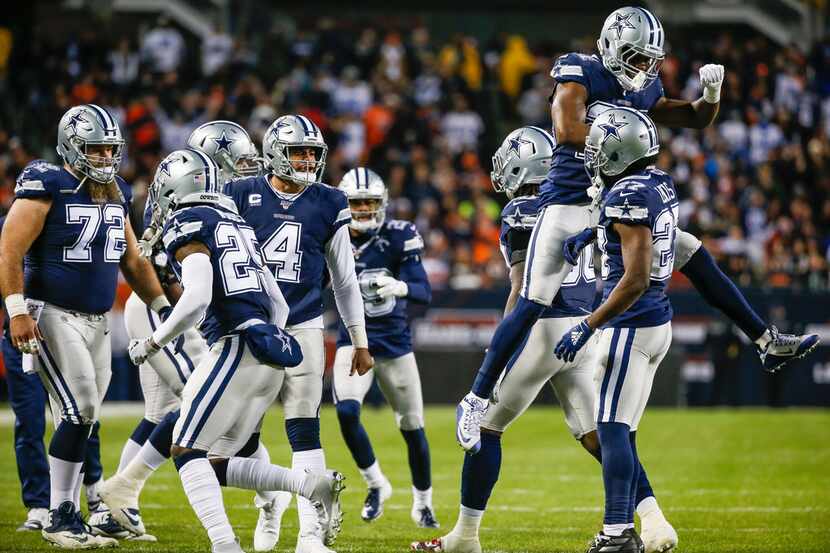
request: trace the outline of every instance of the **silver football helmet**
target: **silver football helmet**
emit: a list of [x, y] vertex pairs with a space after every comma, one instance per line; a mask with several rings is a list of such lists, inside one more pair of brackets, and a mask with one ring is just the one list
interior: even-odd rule
[[660, 67], [665, 57], [664, 45], [665, 41], [665, 33], [659, 20], [646, 9], [637, 7], [623, 7], [612, 12], [605, 21], [597, 44], [599, 53], [606, 68], [613, 73], [623, 88], [630, 91], [642, 90], [658, 77]]
[[[113, 180], [118, 172], [122, 157], [124, 143], [119, 126], [111, 114], [105, 109], [93, 104], [86, 104], [70, 108], [62, 117], [58, 125], [56, 151], [65, 163], [81, 174], [99, 183], [107, 183]], [[112, 156], [94, 155], [89, 150], [89, 146], [112, 146]]]
[[[384, 182], [378, 174], [368, 168], [358, 167], [347, 172], [340, 182], [339, 187], [348, 197], [352, 217], [349, 227], [360, 232], [366, 232], [380, 228], [385, 220], [388, 197], [388, 192]], [[360, 200], [375, 200], [374, 208], [369, 210], [355, 210], [352, 206], [352, 202]]]
[[150, 187], [147, 202], [152, 213], [149, 225], [145, 231], [139, 245], [141, 253], [150, 256], [153, 246], [161, 236], [165, 224], [174, 211], [184, 205], [194, 203], [210, 203], [227, 205], [231, 200], [222, 193], [223, 182], [221, 178], [218, 165], [207, 155], [198, 150], [184, 149], [174, 151], [162, 160], [158, 167]]
[[553, 151], [555, 144], [554, 138], [547, 132], [540, 128], [532, 126], [525, 126], [511, 132], [496, 151], [492, 158], [493, 169], [491, 173], [493, 188], [498, 192], [504, 192], [511, 200], [521, 187], [530, 184], [539, 184], [544, 180], [551, 167]]
[[193, 131], [187, 141], [187, 146], [192, 149], [199, 150], [211, 157], [220, 169], [220, 175], [225, 183], [230, 179], [257, 175], [261, 173], [261, 162], [256, 147], [245, 129], [232, 121], [217, 120], [203, 124]]
[[[311, 120], [302, 115], [288, 115], [280, 117], [273, 122], [265, 133], [263, 140], [262, 150], [266, 166], [273, 174], [282, 179], [302, 185], [308, 185], [321, 181], [325, 166], [326, 155], [328, 149], [320, 130]], [[291, 149], [312, 147], [316, 153], [314, 161], [290, 161]], [[295, 169], [294, 164], [302, 164], [302, 169]]]
[[602, 187], [602, 175], [614, 176], [620, 174], [633, 163], [641, 159], [656, 155], [659, 151], [659, 140], [656, 126], [647, 115], [631, 108], [617, 107], [605, 111], [594, 120], [586, 137], [584, 153], [586, 168], [591, 176], [594, 186]]

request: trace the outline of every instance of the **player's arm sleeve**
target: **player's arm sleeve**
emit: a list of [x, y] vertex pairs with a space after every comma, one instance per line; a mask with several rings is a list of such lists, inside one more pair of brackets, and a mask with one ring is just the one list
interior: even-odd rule
[[212, 299], [213, 268], [208, 255], [204, 253], [191, 253], [181, 261], [182, 284], [184, 289], [182, 294], [169, 316], [153, 333], [152, 338], [156, 345], [163, 346], [190, 328], [194, 327], [204, 315]]
[[507, 231], [505, 238], [506, 246], [506, 250], [509, 256], [507, 260], [510, 267], [519, 263], [523, 263], [526, 259], [529, 246], [530, 236], [530, 232], [512, 228]]
[[330, 274], [333, 291], [338, 311], [352, 339], [352, 343], [356, 348], [368, 347], [368, 341], [365, 328], [365, 318], [362, 298], [355, 270], [354, 258], [347, 225], [341, 225], [335, 232], [333, 237], [327, 242], [325, 255]]
[[264, 267], [262, 272], [263, 276], [263, 281], [265, 290], [271, 302], [271, 318], [270, 323], [275, 325], [281, 328], [285, 328], [289, 314], [289, 307], [274, 276], [268, 268]]
[[405, 238], [402, 246], [401, 259], [399, 267], [399, 279], [407, 283], [408, 291], [406, 298], [417, 303], [428, 304], [431, 300], [431, 288], [421, 260], [424, 244], [423, 240], [414, 225], [410, 224], [406, 230]]

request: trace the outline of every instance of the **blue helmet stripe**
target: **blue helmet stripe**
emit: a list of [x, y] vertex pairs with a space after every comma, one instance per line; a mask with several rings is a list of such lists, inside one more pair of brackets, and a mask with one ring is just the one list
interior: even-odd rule
[[639, 111], [632, 109], [632, 110], [648, 129], [650, 141], [650, 147], [659, 146], [657, 135], [654, 123], [650, 118]]
[[303, 127], [305, 133], [308, 134], [309, 132], [309, 128], [306, 122], [304, 117], [300, 115], [297, 115], [296, 118], [301, 124]]
[[362, 168], [364, 177], [364, 185], [367, 190], [369, 189], [369, 181], [368, 172], [366, 168]]
[[214, 182], [218, 182], [218, 176], [216, 173], [216, 165], [202, 152], [191, 148], [190, 151], [196, 154], [203, 162], [205, 169], [206, 180], [205, 187], [205, 192], [216, 192], [213, 190]]
[[636, 8], [643, 14], [649, 25], [650, 32], [649, 45], [659, 48], [662, 48], [662, 28], [658, 20], [647, 10], [643, 8]]
[[87, 104], [86, 106], [95, 112], [103, 127], [106, 135], [115, 134], [115, 123], [111, 116], [105, 110], [94, 104]]
[[550, 146], [552, 150], [556, 147], [552, 139], [548, 133], [542, 129], [539, 128], [535, 126], [528, 127], [537, 130], [543, 136]]
[[319, 135], [319, 130], [315, 124], [309, 119], [306, 117], [301, 115], [300, 117], [304, 120], [308, 126], [309, 130], [309, 132], [315, 135]]

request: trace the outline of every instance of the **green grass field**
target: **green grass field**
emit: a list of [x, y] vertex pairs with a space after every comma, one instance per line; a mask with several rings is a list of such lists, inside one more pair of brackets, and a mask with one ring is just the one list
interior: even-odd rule
[[[739, 410], [690, 411], [648, 410], [638, 438], [640, 454], [665, 514], [680, 533], [680, 552], [774, 552], [830, 552], [830, 412], [815, 410]], [[503, 469], [482, 526], [482, 545], [487, 552], [581, 552], [600, 525], [603, 493], [599, 466], [568, 435], [560, 412], [552, 407], [530, 410], [504, 437]], [[369, 526], [358, 517], [366, 489], [342, 441], [333, 408], [323, 410], [323, 438], [329, 466], [347, 474], [347, 489], [343, 497], [346, 514], [344, 529], [335, 547], [338, 552], [380, 552], [407, 551], [409, 541], [436, 536], [436, 532], [416, 528], [409, 518], [411, 495], [404, 445], [390, 410], [367, 411], [363, 418], [381, 463], [396, 489], [383, 517]], [[159, 538], [158, 544], [122, 543], [124, 551], [184, 552], [210, 550], [206, 535], [186, 501], [176, 472], [169, 464], [151, 479], [142, 496], [142, 510], [147, 528]], [[427, 429], [431, 441], [435, 506], [445, 532], [453, 526], [458, 509], [461, 451], [454, 442], [453, 409], [442, 407], [427, 410]], [[0, 426], [0, 481], [0, 551], [52, 551], [37, 534], [14, 532], [24, 516], [14, 462], [11, 425]], [[230, 517], [245, 550], [252, 550], [252, 535], [257, 515], [250, 491], [226, 490], [224, 496]], [[102, 448], [107, 476], [115, 469], [121, 446], [137, 420], [133, 418], [104, 418], [102, 432]], [[290, 460], [279, 409], [270, 411], [263, 433], [275, 463], [286, 463]], [[286, 514], [278, 550], [293, 553], [297, 529], [296, 512], [293, 505]]]

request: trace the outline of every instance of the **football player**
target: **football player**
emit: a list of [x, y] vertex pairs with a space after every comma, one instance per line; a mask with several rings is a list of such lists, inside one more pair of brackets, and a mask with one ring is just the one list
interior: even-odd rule
[[[557, 294], [552, 305], [543, 312], [518, 355], [501, 376], [481, 425], [481, 447], [477, 455], [465, 454], [462, 476], [462, 498], [459, 516], [455, 527], [448, 535], [429, 541], [412, 543], [412, 550], [469, 553], [480, 553], [479, 526], [490, 495], [499, 475], [501, 462], [501, 435], [530, 405], [546, 382], [550, 383], [564, 411], [566, 422], [572, 434], [591, 455], [601, 460], [594, 416], [595, 390], [591, 343], [570, 362], [559, 361], [551, 353], [551, 346], [568, 329], [578, 323], [593, 306], [596, 280], [593, 264], [593, 249], [590, 245], [582, 253]], [[502, 212], [500, 246], [510, 272], [511, 289], [505, 309], [506, 314], [514, 307], [522, 286], [525, 260], [536, 218], [539, 186], [549, 171], [554, 145], [553, 136], [538, 127], [522, 127], [510, 133], [493, 157], [492, 183], [497, 192], [504, 192], [511, 199]], [[641, 503], [652, 508], [642, 514], [643, 535], [667, 534], [676, 544], [676, 535], [658, 507], [644, 469], [640, 474], [637, 493]]]
[[[261, 245], [264, 261], [273, 273], [290, 308], [286, 330], [302, 345], [304, 359], [300, 365], [286, 369], [280, 397], [284, 406], [286, 432], [293, 452], [292, 467], [325, 470], [325, 459], [319, 436], [319, 418], [325, 358], [323, 331], [322, 290], [328, 266], [337, 307], [354, 348], [350, 371], [362, 375], [372, 367], [364, 321], [363, 303], [355, 272], [354, 258], [348, 232], [350, 213], [345, 193], [320, 182], [325, 166], [327, 147], [319, 128], [304, 115], [286, 115], [275, 120], [264, 136], [262, 149], [267, 175], [233, 180], [226, 188], [242, 216], [253, 229]], [[296, 553], [317, 553], [330, 551], [313, 532], [315, 513], [306, 499], [298, 498], [300, 529], [296, 549]]]
[[423, 402], [418, 370], [412, 347], [407, 314], [407, 302], [428, 304], [431, 299], [431, 289], [420, 258], [424, 243], [414, 225], [407, 221], [385, 220], [388, 195], [384, 181], [373, 171], [360, 167], [347, 172], [338, 186], [347, 196], [351, 213], [349, 228], [358, 279], [363, 298], [370, 353], [375, 360], [375, 368], [362, 376], [351, 374], [352, 347], [345, 326], [340, 325], [333, 371], [333, 393], [342, 435], [369, 489], [361, 514], [364, 521], [370, 522], [381, 516], [384, 502], [391, 496], [392, 486], [381, 470], [366, 432], [360, 421], [361, 404], [376, 375], [381, 389], [395, 412], [397, 423], [407, 445], [412, 482], [413, 502], [411, 517], [418, 526], [432, 528], [439, 527], [433, 512], [429, 447], [424, 430]]
[[97, 421], [111, 375], [110, 338], [106, 316], [114, 301], [119, 268], [131, 286], [155, 312], [169, 304], [149, 263], [139, 254], [128, 216], [132, 190], [117, 174], [124, 145], [116, 120], [106, 110], [90, 103], [68, 109], [58, 124], [57, 151], [63, 162], [62, 168], [39, 160], [29, 164], [18, 179], [14, 202], [7, 217], [0, 243], [0, 284], [10, 319], [9, 332], [12, 342], [36, 368], [51, 399], [57, 427], [49, 447], [51, 525], [41, 531], [47, 541], [65, 549], [115, 546], [115, 540], [91, 535], [80, 519], [76, 497], [90, 430]]
[[243, 552], [223, 509], [220, 485], [252, 489], [291, 491], [313, 501], [315, 516], [314, 533], [321, 542], [332, 543], [339, 531], [342, 515], [338, 506], [343, 477], [335, 472], [291, 470], [257, 459], [218, 455], [208, 458], [208, 452], [223, 450], [237, 451], [245, 444], [280, 391], [285, 367], [297, 367], [304, 357], [299, 343], [282, 330], [288, 317], [288, 307], [272, 275], [264, 267], [254, 232], [238, 214], [232, 200], [221, 193], [222, 182], [216, 164], [206, 155], [196, 150], [179, 150], [169, 155], [160, 165], [150, 191], [154, 218], [164, 224], [161, 240], [183, 292], [167, 319], [149, 336], [130, 343], [129, 354], [135, 364], [142, 363], [204, 318], [200, 327], [210, 347], [183, 388], [181, 412], [174, 429], [171, 452], [188, 499], [207, 532], [214, 552]]
[[[138, 504], [138, 497], [148, 477], [169, 458], [172, 439], [172, 431], [178, 417], [181, 393], [187, 379], [207, 348], [204, 340], [195, 329], [187, 329], [174, 344], [163, 349], [164, 355], [152, 356], [139, 369], [140, 381], [145, 402], [145, 415], [123, 448], [117, 474], [107, 480], [102, 490], [105, 500], [112, 510], [112, 516], [121, 526], [137, 535], [144, 535], [145, 530]], [[219, 166], [220, 181], [224, 183], [230, 180], [259, 172], [259, 160], [255, 145], [242, 127], [230, 121], [212, 121], [199, 126], [187, 140], [187, 145], [206, 154]], [[144, 215], [144, 236], [138, 245], [148, 251], [142, 252], [150, 258], [169, 299], [174, 303], [181, 294], [181, 287], [171, 269], [163, 245], [157, 238], [163, 229], [163, 223], [152, 218], [151, 202], [147, 202]], [[125, 304], [125, 321], [128, 335], [132, 339], [146, 336], [154, 331], [162, 321], [160, 317], [147, 308], [133, 292]], [[244, 449], [239, 452], [228, 452], [249, 457]], [[162, 318], [169, 314], [170, 307], [162, 311]], [[260, 445], [257, 432], [254, 448]], [[162, 172], [169, 171], [169, 166], [161, 166]], [[272, 492], [260, 492], [266, 496]]]
[[596, 330], [602, 329], [596, 346], [599, 355], [594, 358], [598, 366], [596, 419], [602, 456], [603, 479], [605, 487], [605, 511], [603, 528], [589, 548], [588, 553], [640, 553], [645, 547], [633, 527], [640, 465], [635, 445], [636, 432], [649, 397], [655, 372], [670, 347], [672, 306], [665, 292], [673, 271], [679, 206], [671, 176], [653, 167], [659, 150], [658, 130], [647, 115], [630, 108], [613, 108], [598, 116], [591, 126], [585, 147], [585, 165], [595, 179], [601, 179], [608, 189], [600, 206], [597, 243], [602, 253], [603, 300], [598, 308], [563, 334], [554, 351], [559, 359], [570, 362], [577, 356]]
[[[457, 438], [464, 449], [473, 450], [480, 444], [479, 423], [488, 405], [487, 401], [499, 376], [516, 349], [524, 340], [535, 322], [557, 294], [564, 279], [572, 271], [563, 252], [563, 245], [569, 236], [587, 228], [571, 246], [571, 252], [594, 240], [589, 217], [590, 194], [596, 196], [597, 192], [583, 166], [583, 148], [590, 123], [601, 113], [617, 105], [629, 106], [650, 114], [655, 122], [674, 127], [703, 128], [711, 124], [718, 112], [723, 75], [723, 66], [708, 64], [700, 68], [700, 80], [703, 87], [703, 96], [693, 102], [665, 98], [658, 74], [664, 55], [665, 33], [658, 19], [642, 7], [624, 7], [616, 10], [605, 20], [598, 43], [599, 55], [567, 54], [557, 60], [551, 73], [556, 83], [552, 97], [551, 111], [556, 142], [550, 172], [541, 186], [536, 237], [529, 250], [523, 287], [515, 308], [498, 326], [470, 392], [457, 408]], [[708, 302], [722, 311], [756, 343], [765, 370], [774, 371], [792, 359], [804, 356], [817, 346], [819, 338], [816, 334], [800, 336], [781, 334], [774, 326], [768, 325], [753, 311], [738, 289], [722, 272], [699, 240], [689, 233], [678, 231], [675, 267], [684, 273]]]

